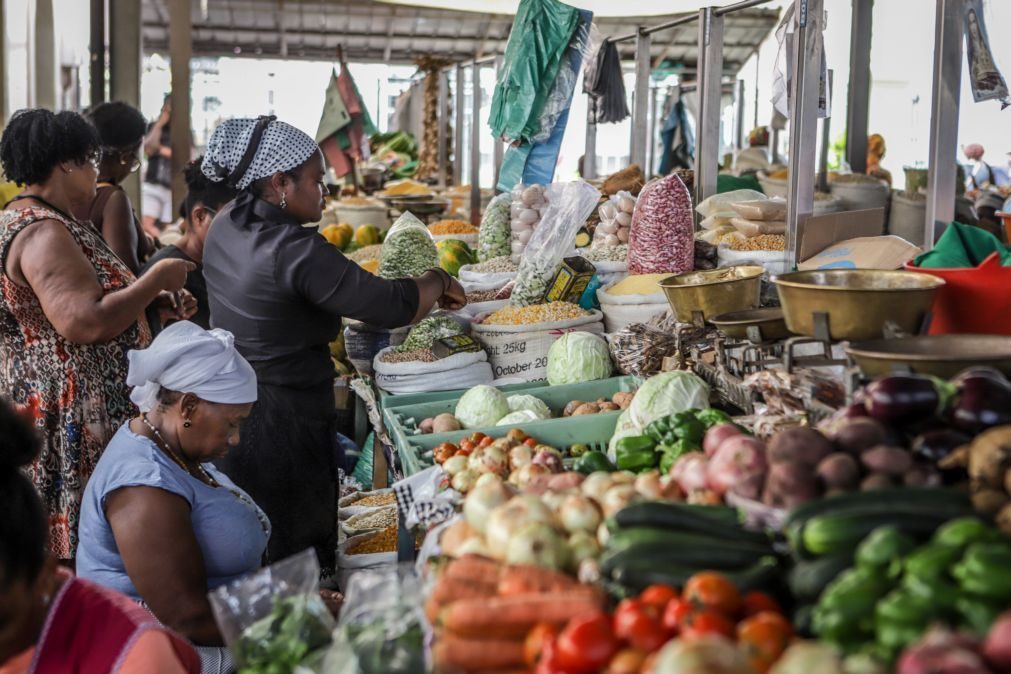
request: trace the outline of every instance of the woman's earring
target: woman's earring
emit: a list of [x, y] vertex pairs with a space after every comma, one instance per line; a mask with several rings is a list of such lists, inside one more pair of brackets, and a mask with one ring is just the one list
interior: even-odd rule
[[185, 420], [183, 425], [184, 425], [185, 428], [189, 428], [192, 426], [192, 422], [188, 419], [186, 420]]
[[286, 199], [286, 195], [283, 191], [282, 193], [279, 205], [281, 209], [286, 209], [287, 203]]

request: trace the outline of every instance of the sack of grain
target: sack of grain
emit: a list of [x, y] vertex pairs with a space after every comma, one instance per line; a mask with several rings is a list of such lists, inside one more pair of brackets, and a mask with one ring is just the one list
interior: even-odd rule
[[349, 360], [354, 368], [362, 375], [371, 375], [373, 361], [377, 353], [385, 348], [398, 346], [404, 342], [410, 330], [410, 326], [392, 329], [379, 328], [346, 318], [345, 339], [345, 345]]
[[397, 362], [384, 362], [383, 355], [394, 352], [391, 347], [377, 353], [373, 365], [376, 384], [382, 389], [390, 393], [396, 394], [452, 390], [471, 387], [480, 384], [488, 384], [493, 380], [492, 371], [486, 351], [460, 353], [432, 362], [415, 361]]
[[[656, 281], [668, 275], [645, 275], [640, 277], [630, 276], [623, 280], [609, 284], [597, 290], [596, 294], [604, 319], [604, 326], [606, 334], [612, 334], [634, 323], [646, 323], [656, 315], [666, 312], [669, 308], [664, 292], [656, 285]], [[617, 294], [610, 292], [616, 288], [620, 291]]]

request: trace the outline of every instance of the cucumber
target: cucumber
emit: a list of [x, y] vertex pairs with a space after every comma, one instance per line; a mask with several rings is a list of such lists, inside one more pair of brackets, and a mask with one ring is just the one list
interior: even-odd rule
[[[677, 588], [683, 587], [689, 578], [699, 570], [675, 565], [658, 566], [636, 562], [623, 567], [615, 569], [611, 577], [613, 581], [637, 593], [652, 584], [664, 584]], [[742, 593], [754, 590], [767, 591], [775, 587], [780, 571], [776, 557], [767, 556], [759, 559], [750, 566], [739, 571], [726, 571], [721, 573], [733, 582]]]
[[907, 511], [918, 509], [928, 512], [936, 512], [940, 509], [954, 508], [971, 509], [971, 504], [966, 493], [951, 489], [903, 487], [899, 488], [859, 492], [855, 492], [809, 502], [794, 509], [789, 515], [785, 523], [786, 528], [801, 525], [815, 516], [847, 512], [856, 509], [867, 511], [893, 512], [897, 509]]
[[768, 537], [761, 533], [748, 531], [741, 526], [736, 510], [732, 508], [655, 502], [645, 502], [631, 505], [621, 510], [615, 515], [613, 529], [619, 530], [640, 527], [649, 527], [684, 532], [691, 532], [736, 541], [768, 542]]
[[800, 562], [793, 567], [787, 577], [790, 590], [793, 596], [799, 601], [814, 601], [818, 599], [827, 585], [841, 573], [853, 565], [853, 557], [851, 553], [842, 554], [825, 557], [816, 560]]
[[839, 554], [854, 550], [859, 543], [876, 528], [883, 526], [893, 526], [901, 531], [918, 539], [925, 539], [934, 533], [939, 526], [950, 519], [950, 515], [920, 508], [919, 512], [895, 511], [888, 513], [869, 513], [858, 511], [820, 515], [811, 518], [803, 525], [802, 529], [791, 537], [791, 542], [795, 545], [799, 544], [797, 549], [805, 553], [817, 556]]
[[642, 527], [621, 530], [611, 535], [607, 542], [607, 550], [616, 552], [643, 545], [674, 551], [684, 548], [696, 548], [704, 550], [726, 549], [747, 557], [747, 561], [753, 561], [755, 558], [772, 552], [771, 544], [767, 542], [763, 544], [740, 540], [732, 541], [701, 534]]
[[640, 560], [661, 567], [669, 565], [682, 566], [698, 570], [740, 570], [752, 564], [761, 553], [730, 546], [679, 546], [673, 547], [664, 543], [645, 542], [618, 550], [605, 552], [600, 561], [602, 573], [607, 574], [614, 570], [630, 563], [639, 563]]

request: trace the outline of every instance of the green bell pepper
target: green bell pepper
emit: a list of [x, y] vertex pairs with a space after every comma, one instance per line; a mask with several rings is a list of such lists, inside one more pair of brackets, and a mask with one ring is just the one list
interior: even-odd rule
[[965, 592], [994, 600], [1011, 601], [1011, 577], [1006, 573], [1011, 564], [1011, 551], [1005, 543], [975, 543], [970, 545], [960, 563], [952, 569], [952, 574]]
[[677, 439], [686, 441], [697, 447], [701, 447], [704, 436], [707, 429], [703, 423], [697, 420], [693, 419], [678, 424], [674, 427], [673, 432]]
[[882, 653], [887, 660], [894, 660], [902, 650], [919, 640], [925, 631], [924, 627], [899, 624], [887, 624], [876, 630], [876, 642], [882, 649]]
[[928, 582], [934, 582], [947, 576], [949, 571], [958, 559], [960, 554], [958, 549], [954, 548], [929, 544], [918, 549], [907, 557], [903, 565], [905, 576], [913, 576]]
[[935, 533], [932, 540], [933, 544], [956, 548], [963, 550], [973, 543], [998, 541], [1001, 537], [997, 530], [975, 517], [962, 517], [950, 521], [941, 526]]
[[915, 541], [894, 526], [883, 526], [872, 531], [859, 545], [856, 552], [856, 559], [858, 567], [881, 568], [887, 568], [892, 561], [909, 553], [915, 548]]
[[600, 471], [607, 472], [611, 472], [615, 471], [615, 467], [604, 453], [594, 450], [586, 453], [579, 457], [574, 466], [574, 471], [587, 475], [591, 473]]
[[980, 636], [986, 635], [997, 618], [1007, 607], [1002, 603], [992, 603], [981, 598], [962, 596], [956, 601], [956, 609], [961, 621], [961, 625]]
[[657, 467], [658, 459], [655, 449], [656, 442], [649, 436], [631, 436], [619, 440], [616, 446], [616, 464], [619, 469], [635, 472], [643, 472]]
[[645, 434], [659, 444], [672, 444], [680, 439], [684, 439], [695, 445], [700, 447], [706, 430], [705, 425], [695, 418], [694, 412], [690, 411], [667, 416], [655, 420], [646, 427]]
[[903, 625], [925, 627], [929, 621], [936, 613], [936, 607], [929, 601], [904, 588], [900, 588], [892, 591], [879, 601], [875, 609], [875, 622], [879, 629], [884, 625]]
[[811, 628], [814, 635], [823, 640], [846, 649], [846, 645], [866, 640], [871, 634], [870, 624], [862, 619], [854, 619], [847, 615], [818, 607], [812, 611]]
[[956, 601], [961, 594], [959, 587], [947, 579], [941, 578], [929, 581], [917, 576], [907, 575], [902, 579], [902, 588], [918, 599], [935, 607], [939, 612], [947, 614], [954, 610]]
[[707, 408], [699, 411], [695, 416], [697, 420], [704, 424], [707, 430], [716, 425], [723, 423], [732, 423], [731, 417], [723, 411], [712, 408]]

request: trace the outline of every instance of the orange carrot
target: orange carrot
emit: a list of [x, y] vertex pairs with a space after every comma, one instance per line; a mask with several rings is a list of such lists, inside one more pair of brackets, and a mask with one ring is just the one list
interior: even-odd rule
[[448, 606], [442, 613], [442, 625], [456, 635], [468, 637], [479, 637], [491, 635], [507, 638], [523, 638], [538, 621], [561, 625], [578, 616], [601, 610], [602, 605], [598, 593], [580, 589], [568, 592], [458, 600]]
[[503, 567], [499, 575], [498, 594], [502, 596], [510, 596], [548, 592], [563, 592], [578, 586], [577, 581], [562, 573], [541, 567], [526, 565], [512, 565]]
[[466, 639], [443, 633], [437, 639], [433, 649], [433, 655], [438, 672], [471, 672], [478, 670], [519, 668], [523, 667], [523, 642], [498, 639]]
[[442, 575], [446, 577], [477, 582], [492, 583], [497, 582], [500, 567], [497, 561], [475, 555], [466, 555], [450, 562], [446, 567]]
[[494, 596], [496, 592], [496, 585], [492, 583], [468, 580], [444, 575], [438, 579], [432, 589], [431, 597], [441, 605], [447, 604], [460, 599], [470, 599]]
[[440, 603], [436, 602], [431, 596], [426, 601], [424, 607], [425, 616], [430, 625], [436, 625], [440, 612], [443, 607]]

